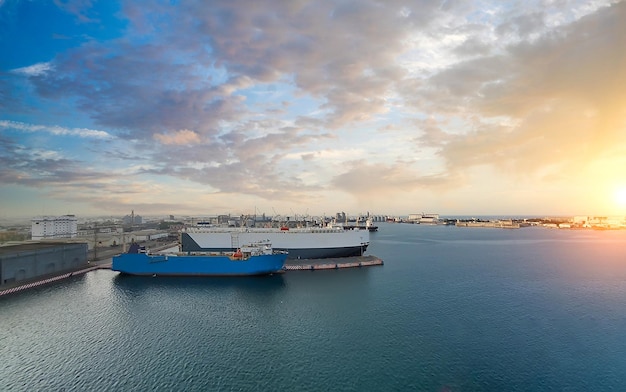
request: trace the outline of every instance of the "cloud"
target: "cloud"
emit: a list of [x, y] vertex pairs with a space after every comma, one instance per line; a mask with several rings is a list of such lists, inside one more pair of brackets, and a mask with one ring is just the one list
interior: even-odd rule
[[27, 76], [37, 76], [45, 74], [53, 70], [53, 65], [49, 62], [42, 62], [44, 63], [39, 63], [28, 66], [15, 69], [11, 71], [12, 73], [19, 74]]
[[[395, 64], [395, 58], [404, 52], [403, 40], [414, 27], [427, 24], [430, 16], [438, 12], [438, 7], [430, 2], [408, 6], [410, 12], [401, 13], [399, 6], [386, 6], [374, 1], [357, 1], [344, 4], [327, 1], [311, 4], [300, 3], [278, 6], [272, 1], [248, 2], [217, 1], [210, 3], [181, 3], [176, 6], [126, 4], [122, 11], [130, 23], [129, 33], [139, 33], [147, 39], [137, 40], [132, 36], [100, 43], [90, 42], [55, 58], [53, 72], [34, 74], [32, 80], [41, 95], [50, 98], [77, 96], [80, 107], [102, 125], [126, 129], [135, 137], [148, 138], [167, 129], [192, 129], [202, 135], [216, 134], [222, 121], [234, 121], [250, 111], [240, 93], [248, 87], [266, 83], [292, 83], [301, 92], [320, 100], [326, 125], [336, 129], [353, 122], [369, 121], [389, 110], [385, 97], [406, 72]], [[225, 72], [228, 76], [224, 82], [218, 76]]]
[[333, 178], [330, 183], [336, 188], [355, 195], [363, 195], [381, 197], [387, 193], [386, 190], [392, 190], [396, 194], [398, 190], [403, 191], [414, 191], [422, 187], [440, 187], [445, 188], [451, 184], [451, 179], [445, 175], [425, 175], [408, 166], [404, 162], [400, 162], [389, 164], [371, 164], [364, 160], [355, 160], [346, 165], [347, 169]]
[[[169, 55], [176, 56], [177, 49], [168, 50], [156, 47], [134, 47], [121, 43], [119, 47], [84, 46], [57, 60], [56, 72], [37, 76], [31, 78], [39, 93], [49, 99], [61, 99], [67, 97], [77, 97], [78, 107], [101, 125], [127, 131], [128, 138], [151, 139], [155, 133], [162, 133], [169, 129], [192, 129], [201, 134], [216, 133], [219, 122], [234, 119], [234, 114], [239, 110], [241, 98], [236, 96], [223, 96], [208, 82], [196, 78], [192, 65], [175, 65]], [[123, 56], [116, 55], [121, 51], [128, 53]]]
[[[288, 126], [272, 120], [242, 123], [232, 131], [210, 141], [191, 145], [175, 144], [163, 144], [154, 157], [154, 163], [144, 173], [189, 180], [209, 186], [216, 192], [252, 195], [271, 200], [285, 200], [296, 197], [303, 200], [311, 198], [306, 193], [314, 189], [306, 185], [299, 176], [290, 173], [290, 168], [284, 166], [285, 155], [280, 151], [286, 151], [297, 146], [305, 146], [314, 141], [328, 139], [328, 135], [309, 134], [300, 128]], [[257, 135], [250, 133], [249, 129], [254, 129]]]
[[82, 183], [86, 181], [93, 181], [94, 186], [98, 186], [99, 181], [104, 177], [102, 172], [89, 170], [81, 162], [66, 158], [57, 151], [25, 147], [6, 138], [0, 140], [0, 165], [3, 169], [0, 173], [0, 182], [4, 184], [15, 184], [38, 187], [50, 185], [60, 185], [70, 183]]
[[186, 129], [176, 131], [170, 134], [155, 134], [155, 139], [156, 139], [163, 144], [171, 145], [170, 144], [180, 145], [197, 143], [201, 140], [199, 136], [196, 132]]
[[[624, 114], [626, 110], [626, 70], [624, 52], [615, 48], [626, 47], [626, 3], [622, 2], [599, 10], [531, 41], [523, 41], [509, 46], [505, 53], [460, 62], [433, 75], [419, 85], [412, 99], [414, 104], [429, 108], [433, 118], [446, 118], [445, 122], [425, 124], [419, 143], [437, 148], [451, 171], [463, 171], [469, 166], [492, 165], [514, 175], [545, 175], [545, 167], [565, 175], [573, 175], [589, 162], [603, 157], [626, 143]], [[466, 131], [457, 133], [450, 132], [455, 121]], [[537, 21], [529, 24], [525, 30], [536, 30]]]
[[87, 15], [91, 9], [93, 5], [93, 0], [54, 0], [55, 5], [61, 9], [77, 17], [78, 20], [83, 23], [96, 23], [100, 20], [92, 18]]
[[0, 135], [0, 167], [0, 183], [6, 185], [10, 184], [38, 189], [49, 200], [63, 201], [68, 204], [69, 208], [80, 209], [79, 203], [88, 206], [92, 211], [121, 212], [140, 206], [153, 213], [176, 208], [176, 203], [154, 202], [154, 194], [164, 195], [163, 189], [152, 189], [156, 186], [141, 178], [140, 171], [132, 169], [115, 170], [111, 167], [101, 170], [84, 161], [68, 158], [58, 151], [27, 147]]
[[510, 19], [503, 22], [496, 27], [496, 34], [500, 37], [510, 39], [512, 35], [516, 39], [521, 39], [523, 40], [531, 38], [544, 31], [546, 27], [546, 13], [542, 11], [540, 12], [528, 12], [530, 13], [515, 16]]
[[53, 135], [62, 136], [75, 136], [83, 138], [110, 139], [114, 137], [112, 135], [105, 131], [82, 128], [67, 128], [59, 126], [50, 126], [29, 124], [12, 121], [0, 120], [0, 129], [5, 129], [16, 130], [24, 132], [45, 132]]
[[[530, 1], [516, 6], [470, 2], [394, 1], [332, 1], [279, 3], [263, 1], [164, 2], [125, 2], [119, 14], [125, 20], [123, 35], [103, 40], [91, 39], [54, 57], [51, 61], [13, 70], [10, 81], [30, 83], [38, 97], [23, 98], [26, 93], [1, 78], [0, 106], [19, 100], [24, 111], [57, 114], [69, 106], [107, 131], [34, 125], [9, 121], [0, 121], [0, 128], [99, 139], [123, 139], [131, 151], [108, 145], [108, 156], [142, 161], [142, 175], [193, 182], [212, 194], [244, 194], [271, 200], [313, 200], [321, 189], [337, 189], [353, 195], [376, 196], [375, 188], [412, 192], [426, 188], [438, 190], [448, 189], [474, 167], [490, 165], [512, 175], [563, 176], [581, 168], [580, 156], [599, 157], [618, 152], [624, 143], [625, 61], [625, 3], [560, 1], [556, 2]], [[17, 161], [7, 162], [13, 174], [11, 182], [33, 177], [32, 184], [54, 180], [43, 171], [44, 161], [62, 178], [71, 178], [71, 169], [81, 173], [80, 163], [39, 155], [20, 170]], [[377, 162], [342, 155], [329, 162], [323, 152], [348, 145], [365, 154], [377, 153]], [[57, 2], [65, 11], [88, 18], [91, 1]], [[431, 171], [419, 166], [420, 160], [436, 160]], [[90, 181], [76, 177], [75, 182], [87, 188]], [[34, 98], [48, 106], [33, 106]], [[397, 150], [402, 152], [404, 161], [397, 161]]]

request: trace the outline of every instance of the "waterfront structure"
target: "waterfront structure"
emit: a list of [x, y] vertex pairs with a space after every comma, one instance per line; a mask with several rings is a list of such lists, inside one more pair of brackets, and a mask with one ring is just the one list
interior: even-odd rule
[[50, 239], [69, 238], [75, 238], [77, 235], [77, 218], [73, 215], [65, 215], [61, 216], [48, 216], [36, 217], [31, 220], [31, 238], [34, 240]]
[[87, 243], [82, 243], [27, 242], [20, 244], [0, 247], [0, 286], [31, 280], [41, 277], [57, 274], [74, 270], [87, 265]]

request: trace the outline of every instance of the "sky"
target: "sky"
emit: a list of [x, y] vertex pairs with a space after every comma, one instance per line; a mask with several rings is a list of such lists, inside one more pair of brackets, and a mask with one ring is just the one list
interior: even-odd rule
[[447, 215], [626, 215], [626, 2], [605, 0], [441, 1], [411, 0], [220, 1], [0, 0], [0, 217], [74, 214], [79, 216], [162, 215], [262, 214], [273, 215], [333, 215], [337, 212], [400, 215], [423, 212]]

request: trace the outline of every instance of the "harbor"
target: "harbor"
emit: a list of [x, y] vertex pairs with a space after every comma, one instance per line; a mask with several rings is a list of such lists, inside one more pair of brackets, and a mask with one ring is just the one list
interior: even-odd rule
[[[3, 390], [262, 390], [293, 391], [307, 385], [316, 390], [412, 390], [453, 391], [476, 390], [619, 390], [626, 377], [626, 366], [622, 360], [626, 345], [623, 336], [626, 320], [623, 256], [626, 249], [625, 231], [467, 229], [442, 226], [385, 224], [366, 252], [384, 260], [384, 267], [325, 270], [295, 270], [263, 277], [217, 278], [180, 277], [166, 278], [122, 276], [105, 268], [0, 298], [5, 357]], [[309, 260], [287, 260], [287, 264], [309, 264]]]

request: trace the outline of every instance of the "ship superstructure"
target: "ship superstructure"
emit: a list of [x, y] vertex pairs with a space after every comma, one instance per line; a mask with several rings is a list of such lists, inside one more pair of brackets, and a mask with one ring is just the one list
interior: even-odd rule
[[269, 242], [263, 242], [239, 247], [233, 252], [183, 252], [156, 254], [151, 254], [140, 248], [136, 243], [132, 244], [128, 252], [114, 257], [112, 261], [112, 270], [132, 275], [181, 276], [241, 276], [270, 274], [283, 271], [284, 264], [287, 257], [286, 252], [274, 250]]
[[303, 258], [321, 258], [359, 256], [365, 252], [370, 242], [370, 232], [365, 229], [346, 230], [342, 227], [274, 228], [244, 228], [206, 227], [186, 227], [181, 233], [181, 251], [231, 251], [238, 248], [239, 244], [263, 241], [270, 241], [275, 249], [288, 252], [288, 258], [294, 259]]

